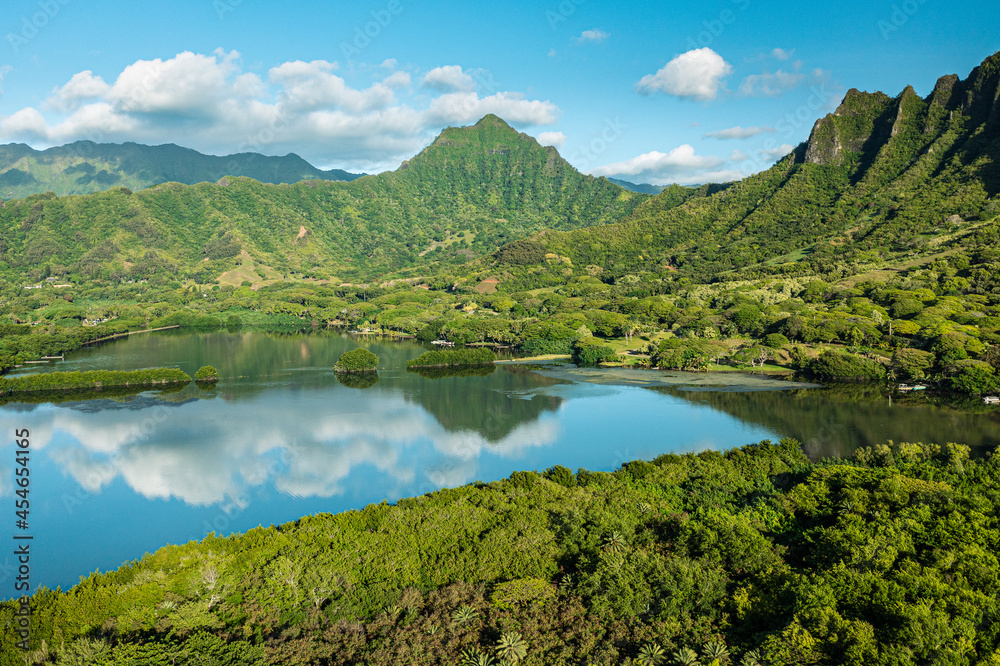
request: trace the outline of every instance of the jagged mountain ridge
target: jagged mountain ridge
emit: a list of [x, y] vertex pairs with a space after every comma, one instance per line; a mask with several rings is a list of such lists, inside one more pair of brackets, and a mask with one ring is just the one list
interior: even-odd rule
[[116, 187], [126, 187], [137, 190], [169, 182], [191, 184], [216, 181], [225, 176], [245, 176], [267, 183], [292, 183], [307, 179], [349, 181], [361, 176], [340, 169], [320, 170], [295, 154], [278, 157], [249, 152], [223, 156], [208, 155], [172, 144], [151, 146], [130, 142], [119, 144], [103, 144], [90, 141], [78, 141], [73, 143], [38, 151], [25, 144], [0, 145], [0, 199], [11, 200], [49, 191], [60, 195], [93, 193]]
[[681, 206], [664, 205], [665, 193], [648, 200], [620, 224], [583, 231], [543, 234], [536, 238], [546, 251], [568, 257], [577, 265], [601, 265], [613, 275], [664, 270], [665, 266], [702, 278], [767, 262], [776, 265], [809, 262], [822, 266], [839, 261], [879, 261], [888, 253], [922, 252], [944, 233], [955, 233], [994, 218], [1000, 209], [997, 199], [1000, 188], [1000, 52], [988, 58], [963, 81], [954, 75], [941, 77], [931, 94], [922, 100], [909, 86], [896, 96], [850, 90], [837, 110], [817, 121], [808, 139], [772, 168], [728, 186], [708, 197], [693, 197]]

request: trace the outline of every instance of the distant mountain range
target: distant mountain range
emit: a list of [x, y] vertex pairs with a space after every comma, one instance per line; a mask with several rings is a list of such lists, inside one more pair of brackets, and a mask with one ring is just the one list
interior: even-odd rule
[[242, 176], [197, 185], [165, 184], [134, 192], [121, 186], [82, 197], [58, 197], [45, 193], [7, 202], [0, 207], [0, 272], [18, 273], [48, 267], [54, 273], [115, 280], [170, 276], [209, 282], [239, 267], [251, 283], [288, 275], [366, 279], [389, 274], [428, 274], [496, 251], [500, 246], [546, 228], [566, 230], [619, 221], [648, 197], [578, 172], [551, 147], [544, 147], [491, 114], [470, 127], [445, 129], [431, 145], [396, 170], [341, 183], [311, 179], [292, 184], [265, 184]]
[[609, 177], [608, 179], [612, 182], [624, 188], [634, 192], [646, 194], [651, 194], [655, 195], [660, 193], [668, 186], [663, 186], [647, 184], [637, 184], [623, 180]]
[[244, 176], [266, 183], [292, 183], [308, 179], [348, 181], [361, 176], [338, 169], [326, 171], [316, 168], [294, 153], [278, 158], [255, 153], [242, 153], [222, 157], [208, 155], [172, 144], [148, 146], [135, 143], [113, 144], [100, 144], [89, 141], [78, 142], [38, 151], [24, 144], [0, 145], [0, 199], [9, 200], [49, 191], [58, 195], [94, 193], [116, 187], [138, 190], [169, 182], [188, 184], [217, 181], [224, 176]]
[[[989, 252], [972, 247], [976, 232], [1000, 215], [1000, 52], [988, 58], [964, 80], [955, 75], [941, 77], [931, 94], [921, 99], [909, 86], [896, 96], [850, 90], [837, 111], [817, 121], [808, 140], [771, 168], [738, 182], [697, 187], [669, 186], [655, 196], [630, 191], [606, 179], [582, 175], [557, 153], [490, 114], [471, 127], [445, 129], [433, 143], [395, 171], [344, 182], [327, 182], [299, 158], [249, 158], [248, 163], [299, 165], [285, 180], [311, 179], [293, 184], [263, 184], [274, 171], [212, 182], [229, 168], [203, 175], [185, 166], [183, 148], [160, 147], [176, 166], [169, 179], [209, 180], [196, 185], [163, 184], [136, 193], [121, 187], [83, 197], [62, 198], [43, 193], [0, 205], [0, 273], [11, 277], [38, 270], [110, 280], [157, 276], [210, 282], [239, 269], [250, 283], [281, 279], [281, 275], [358, 280], [415, 277], [451, 284], [460, 279], [516, 283], [522, 288], [556, 285], [588, 273], [609, 280], [649, 273], [710, 280], [724, 274], [829, 273], [839, 265], [881, 265], [888, 259], [958, 250], [982, 260]], [[74, 168], [68, 156], [58, 172], [95, 182], [106, 169], [90, 172], [87, 161]], [[19, 147], [26, 157], [54, 168], [55, 156], [40, 162], [29, 148]], [[147, 169], [144, 182], [156, 180]]]

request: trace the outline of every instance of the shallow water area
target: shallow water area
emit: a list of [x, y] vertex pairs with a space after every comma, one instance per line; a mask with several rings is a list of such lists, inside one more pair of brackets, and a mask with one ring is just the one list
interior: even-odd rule
[[[206, 363], [219, 369], [220, 383], [209, 390], [192, 384], [175, 391], [150, 391], [135, 395], [96, 394], [92, 399], [47, 397], [37, 402], [8, 402], [0, 407], [0, 425], [8, 434], [25, 427], [31, 432], [31, 484], [32, 584], [67, 588], [95, 569], [109, 570], [167, 544], [291, 521], [308, 514], [342, 511], [473, 482], [501, 479], [518, 470], [543, 470], [554, 465], [609, 471], [632, 459], [652, 459], [661, 454], [732, 448], [764, 439], [798, 438], [811, 458], [849, 455], [855, 448], [887, 441], [959, 441], [983, 450], [997, 446], [1000, 410], [962, 411], [937, 404], [923, 395], [894, 403], [872, 388], [818, 389], [770, 378], [734, 373], [707, 375], [506, 364], [454, 374], [406, 372], [405, 362], [424, 351], [418, 343], [355, 339], [337, 334], [281, 334], [247, 331], [238, 333], [162, 333], [135, 336], [68, 355], [67, 361], [28, 370], [136, 369], [156, 366], [179, 367], [190, 374]], [[331, 369], [341, 353], [364, 345], [380, 357], [378, 378], [356, 383], [336, 376]], [[0, 501], [13, 506], [13, 439], [7, 439], [0, 460]], [[0, 555], [0, 578], [14, 566], [12, 555]]]

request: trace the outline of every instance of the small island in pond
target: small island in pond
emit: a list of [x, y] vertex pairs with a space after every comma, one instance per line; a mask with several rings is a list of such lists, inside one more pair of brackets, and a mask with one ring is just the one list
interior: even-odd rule
[[358, 348], [341, 354], [334, 366], [334, 371], [339, 374], [364, 373], [376, 373], [379, 360], [378, 356], [366, 349]]
[[53, 372], [13, 377], [0, 377], [0, 394], [74, 390], [99, 390], [105, 388], [113, 388], [147, 386], [166, 386], [190, 383], [192, 377], [178, 368], [153, 368], [133, 371], [111, 371], [107, 370], [62, 372]]
[[492, 365], [496, 360], [496, 355], [491, 349], [483, 348], [476, 349], [463, 349], [432, 351], [427, 351], [414, 359], [407, 361], [407, 369], [426, 368], [438, 368]]

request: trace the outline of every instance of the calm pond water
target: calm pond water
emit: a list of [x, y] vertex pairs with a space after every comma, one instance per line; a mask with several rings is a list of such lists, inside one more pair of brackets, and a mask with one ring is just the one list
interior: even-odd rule
[[[0, 406], [0, 425], [6, 434], [0, 466], [0, 502], [13, 506], [13, 432], [21, 427], [31, 430], [31, 484], [32, 584], [66, 589], [93, 570], [107, 571], [167, 544], [287, 522], [308, 514], [340, 511], [472, 482], [504, 478], [517, 469], [543, 470], [553, 465], [609, 471], [631, 459], [650, 459], [662, 453], [731, 448], [766, 438], [797, 437], [811, 457], [848, 455], [858, 446], [895, 441], [960, 441], [984, 450], [999, 444], [1000, 410], [955, 411], [919, 395], [900, 405], [867, 388], [752, 391], [678, 386], [677, 382], [706, 383], [706, 374], [662, 382], [663, 373], [542, 370], [522, 365], [501, 365], [485, 376], [427, 377], [405, 371], [405, 361], [423, 351], [414, 343], [363, 341], [327, 334], [285, 336], [258, 332], [194, 334], [165, 333], [132, 337], [70, 355], [65, 362], [29, 371], [179, 367], [191, 374], [203, 364], [215, 365], [222, 377], [216, 389], [202, 390], [192, 384], [178, 391], [33, 404], [13, 401]], [[330, 369], [340, 354], [364, 343], [381, 358], [378, 382], [368, 388], [342, 384]], [[14, 597], [14, 558], [0, 554], [0, 598]]]

